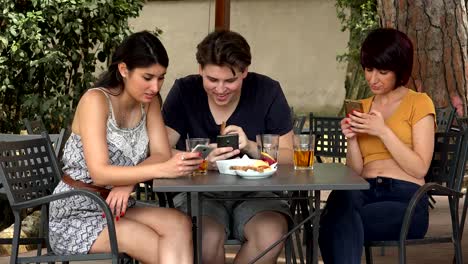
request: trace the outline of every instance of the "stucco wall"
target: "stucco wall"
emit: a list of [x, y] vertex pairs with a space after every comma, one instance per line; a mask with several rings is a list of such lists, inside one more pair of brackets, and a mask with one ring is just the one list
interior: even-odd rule
[[[345, 52], [348, 34], [341, 32], [334, 5], [336, 1], [328, 0], [231, 0], [231, 29], [240, 33], [245, 37], [251, 46], [253, 58], [253, 62], [249, 70], [265, 74], [281, 82], [289, 104], [299, 111], [333, 115], [337, 113], [345, 96], [344, 84], [345, 66], [336, 62], [336, 55]], [[214, 0], [183, 0], [179, 1], [152, 1], [147, 3], [143, 9], [139, 18], [131, 21], [132, 27], [137, 30], [161, 28], [164, 32], [161, 38], [167, 49], [170, 57], [170, 65], [162, 93], [164, 98], [176, 78], [198, 72], [198, 66], [195, 59], [195, 47], [202, 38], [214, 29]]]

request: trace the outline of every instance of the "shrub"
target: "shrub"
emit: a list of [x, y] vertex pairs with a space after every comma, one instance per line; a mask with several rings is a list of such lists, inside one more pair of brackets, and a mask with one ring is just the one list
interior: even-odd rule
[[[337, 16], [342, 25], [342, 31], [349, 31], [350, 36], [348, 43], [348, 50], [345, 54], [341, 54], [337, 56], [338, 61], [348, 63], [347, 68], [346, 81], [345, 79], [346, 98], [353, 99], [359, 99], [369, 97], [371, 94], [361, 68], [360, 61], [360, 47], [365, 38], [370, 31], [380, 26], [377, 10], [377, 0], [336, 0]], [[344, 109], [342, 109], [340, 114], [344, 115]]]
[[18, 132], [22, 128], [21, 119], [26, 118], [34, 119], [38, 117], [42, 118], [50, 132], [57, 132], [61, 128], [69, 124], [80, 95], [92, 84], [98, 63], [106, 61], [115, 46], [130, 33], [128, 18], [137, 17], [142, 8], [144, 0], [0, 0], [0, 132]]

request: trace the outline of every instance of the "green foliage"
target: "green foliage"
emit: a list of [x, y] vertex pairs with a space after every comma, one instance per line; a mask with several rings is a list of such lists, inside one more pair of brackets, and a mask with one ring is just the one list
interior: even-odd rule
[[55, 132], [69, 124], [78, 100], [82, 93], [92, 85], [98, 62], [105, 62], [109, 57], [113, 48], [129, 33], [128, 18], [137, 17], [142, 8], [144, 0], [0, 0], [0, 132], [18, 132], [22, 128], [21, 119], [41, 117], [50, 131]]
[[359, 62], [359, 53], [361, 44], [368, 33], [379, 25], [378, 22], [379, 20], [376, 8], [376, 0], [336, 0], [337, 15], [342, 25], [341, 31], [349, 30], [350, 34], [350, 40], [348, 43], [348, 52], [337, 57], [339, 61], [349, 60], [347, 61]]
[[379, 27], [379, 18], [377, 12], [377, 0], [336, 0], [337, 15], [342, 25], [342, 31], [348, 30], [350, 33], [350, 39], [348, 43], [348, 52], [337, 56], [337, 60], [341, 62], [348, 62], [346, 82], [345, 84], [346, 92], [346, 98], [357, 99], [368, 97], [370, 93], [363, 76], [360, 64], [360, 48], [363, 41], [369, 32], [373, 29]]

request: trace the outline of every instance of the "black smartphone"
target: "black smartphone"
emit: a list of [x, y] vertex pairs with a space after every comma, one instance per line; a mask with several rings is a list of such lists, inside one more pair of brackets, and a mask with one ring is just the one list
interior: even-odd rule
[[[239, 138], [238, 134], [227, 134], [225, 135], [218, 135], [217, 138], [217, 146], [218, 148], [223, 147], [231, 147], [234, 149], [239, 149]], [[236, 155], [230, 158], [231, 159], [236, 158], [240, 156], [238, 155]]]
[[361, 101], [357, 100], [345, 99], [344, 104], [345, 102], [345, 107], [347, 115], [348, 114], [352, 114], [353, 111], [357, 111], [363, 113], [364, 111], [363, 106]]
[[207, 159], [206, 158], [213, 149], [213, 148], [207, 145], [203, 145], [199, 144], [194, 147], [196, 148], [193, 148], [192, 152], [200, 152], [203, 159]]
[[239, 138], [238, 134], [228, 134], [224, 135], [218, 135], [217, 138], [217, 146], [218, 148], [223, 147], [231, 147], [234, 149], [238, 149], [239, 147]]

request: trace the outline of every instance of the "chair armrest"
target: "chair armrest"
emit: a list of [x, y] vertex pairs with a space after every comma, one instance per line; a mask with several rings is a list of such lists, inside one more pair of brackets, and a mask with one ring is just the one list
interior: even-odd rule
[[98, 204], [100, 208], [102, 208], [106, 216], [110, 241], [111, 250], [111, 254], [118, 257], [119, 252], [116, 237], [115, 226], [112, 215], [113, 215], [107, 203], [102, 197], [95, 193], [87, 190], [79, 189], [74, 189], [69, 191], [58, 193], [28, 201], [16, 204], [11, 209], [20, 208], [18, 209], [26, 208], [30, 208], [49, 203], [53, 201], [58, 200], [77, 195], [80, 196], [86, 196]]
[[431, 182], [432, 183], [427, 183], [420, 187], [415, 193], [409, 203], [405, 213], [400, 233], [400, 244], [401, 246], [406, 239], [412, 217], [417, 204], [427, 192], [432, 191], [437, 191], [441, 194], [439, 195], [453, 196], [458, 198], [463, 196], [462, 193], [449, 188], [443, 186], [439, 184]]

